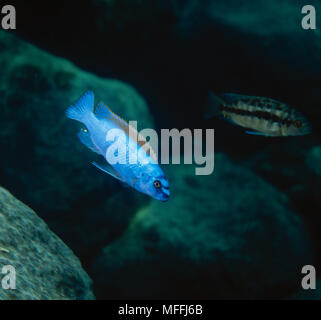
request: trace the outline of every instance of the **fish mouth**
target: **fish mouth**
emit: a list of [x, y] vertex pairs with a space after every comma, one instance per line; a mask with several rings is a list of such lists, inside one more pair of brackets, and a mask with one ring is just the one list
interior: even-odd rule
[[162, 196], [161, 201], [165, 202], [169, 200], [170, 194], [169, 187], [163, 187], [162, 190], [162, 194], [163, 198]]
[[167, 202], [169, 199], [169, 195], [168, 197], [160, 199], [162, 202]]

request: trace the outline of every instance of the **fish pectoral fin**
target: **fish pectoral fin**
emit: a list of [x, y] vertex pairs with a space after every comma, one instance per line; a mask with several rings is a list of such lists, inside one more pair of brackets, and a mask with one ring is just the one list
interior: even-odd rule
[[118, 174], [114, 168], [106, 162], [102, 164], [99, 164], [95, 162], [92, 162], [93, 165], [102, 171], [110, 175], [118, 180], [122, 182], [125, 182], [122, 177]]
[[138, 179], [139, 178], [134, 178], [129, 182], [131, 183], [126, 182], [122, 182], [122, 185], [126, 188], [128, 188], [133, 187], [134, 189], [134, 186], [136, 183]]
[[245, 131], [247, 134], [254, 135], [266, 136], [267, 137], [272, 135], [261, 133], [262, 132], [250, 131]]
[[87, 129], [81, 129], [77, 136], [81, 142], [83, 144], [94, 152], [100, 154], [100, 152], [93, 143], [91, 139], [90, 135]]

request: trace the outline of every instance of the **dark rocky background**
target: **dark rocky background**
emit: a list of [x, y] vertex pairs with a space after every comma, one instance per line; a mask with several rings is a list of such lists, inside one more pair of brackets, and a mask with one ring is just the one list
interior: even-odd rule
[[[321, 133], [320, 81], [321, 77], [321, 29], [305, 31], [301, 28], [301, 9], [306, 1], [174, 0], [120, 0], [40, 1], [10, 1], [17, 9], [17, 31], [0, 33], [1, 141], [0, 184], [36, 211], [76, 254], [93, 280], [96, 298], [283, 298], [291, 296], [300, 290], [301, 266], [312, 263], [321, 271], [320, 239]], [[215, 171], [212, 177], [197, 177], [189, 167], [168, 166], [164, 169], [170, 178], [173, 194], [169, 203], [162, 204], [121, 186], [89, 165], [94, 156], [75, 139], [77, 125], [64, 118], [64, 110], [88, 88], [92, 88], [117, 113], [128, 119], [138, 119], [142, 127], [151, 125], [157, 128], [215, 128]], [[202, 118], [209, 89], [215, 92], [235, 92], [272, 97], [295, 106], [305, 114], [312, 123], [313, 134], [309, 136], [271, 139], [245, 135], [242, 130], [218, 119], [206, 121]], [[321, 17], [321, 5], [316, 1], [309, 1], [316, 6], [318, 28]]]

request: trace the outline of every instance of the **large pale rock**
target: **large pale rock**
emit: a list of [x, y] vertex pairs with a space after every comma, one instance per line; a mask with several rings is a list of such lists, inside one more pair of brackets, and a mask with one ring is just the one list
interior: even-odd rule
[[10, 265], [15, 268], [16, 276], [16, 289], [4, 289], [0, 287], [0, 299], [7, 299], [11, 300], [18, 299], [48, 299], [52, 300], [61, 299], [95, 299], [91, 288], [92, 282], [82, 267], [78, 259], [68, 247], [63, 243], [31, 209], [15, 198], [10, 193], [4, 189], [0, 187], [0, 222], [1, 226], [0, 239], [0, 270], [3, 266]]

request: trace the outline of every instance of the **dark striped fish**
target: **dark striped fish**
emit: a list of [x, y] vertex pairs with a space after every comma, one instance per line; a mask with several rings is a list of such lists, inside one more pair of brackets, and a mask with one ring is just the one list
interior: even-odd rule
[[242, 127], [252, 130], [245, 133], [268, 136], [294, 136], [305, 135], [311, 133], [311, 126], [305, 117], [299, 112], [292, 107], [273, 99], [261, 97], [232, 94], [223, 94], [218, 96], [210, 92], [208, 102], [208, 110], [206, 117], [212, 117], [216, 115], [220, 115], [231, 122]]

